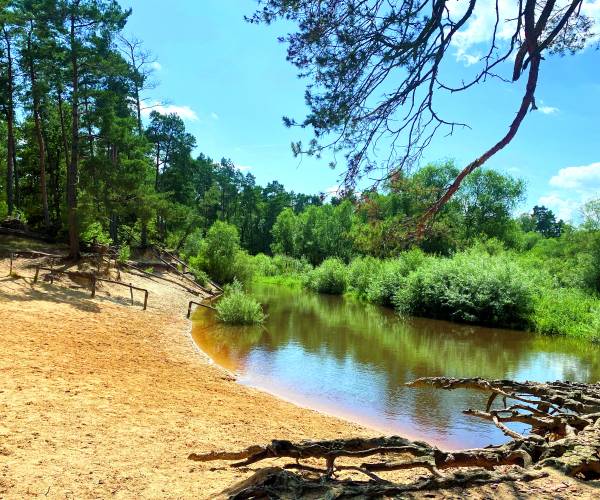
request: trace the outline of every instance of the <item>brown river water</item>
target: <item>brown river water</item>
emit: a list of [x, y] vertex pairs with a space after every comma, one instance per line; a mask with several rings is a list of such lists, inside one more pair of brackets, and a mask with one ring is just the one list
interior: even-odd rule
[[[297, 404], [375, 428], [386, 434], [397, 434], [413, 439], [422, 439], [448, 450], [502, 443], [507, 440], [492, 424], [463, 415], [463, 409], [485, 406], [486, 394], [464, 390], [451, 391], [407, 388], [404, 383], [418, 377], [438, 376], [503, 378], [540, 381], [563, 380], [595, 382], [600, 380], [600, 346], [567, 339], [540, 336], [524, 332], [471, 326], [418, 318], [401, 319], [391, 310], [339, 297], [315, 294], [302, 290], [273, 285], [261, 285], [253, 288], [252, 293], [264, 304], [268, 317], [264, 327], [239, 327], [224, 325], [216, 321], [213, 311], [201, 307], [195, 314], [192, 334], [197, 345], [216, 363], [237, 374], [240, 383], [266, 391]], [[524, 427], [514, 426], [515, 431], [527, 431]]]

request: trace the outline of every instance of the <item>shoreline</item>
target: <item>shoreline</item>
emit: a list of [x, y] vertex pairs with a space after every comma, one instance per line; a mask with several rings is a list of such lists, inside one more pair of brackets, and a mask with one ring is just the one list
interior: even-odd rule
[[[253, 468], [233, 469], [225, 462], [201, 464], [187, 460], [189, 454], [225, 449], [237, 450], [276, 439], [331, 439], [374, 434], [365, 428], [300, 407], [253, 388], [238, 384], [233, 376], [201, 352], [191, 336], [191, 324], [185, 318], [186, 294], [162, 285], [145, 282], [151, 290], [148, 311], [115, 302], [118, 298], [108, 287], [91, 300], [88, 293], [68, 288], [66, 283], [32, 285], [29, 278], [8, 278], [7, 262], [0, 260], [0, 324], [6, 325], [0, 339], [2, 380], [0, 399], [0, 498], [56, 498], [73, 497], [215, 498], [222, 490], [252, 475]], [[126, 275], [122, 279], [134, 281], [134, 277]]]
[[[242, 385], [198, 348], [191, 335], [192, 325], [183, 316], [188, 295], [163, 285], [144, 281], [151, 290], [148, 312], [125, 304], [113, 289], [104, 288], [93, 301], [82, 291], [70, 289], [66, 283], [32, 285], [29, 279], [7, 277], [6, 261], [0, 261], [0, 324], [7, 325], [0, 337], [0, 348], [6, 355], [0, 358], [0, 498], [133, 498], [217, 498], [223, 490], [251, 476], [258, 469], [283, 463], [271, 460], [251, 467], [232, 469], [227, 462], [191, 463], [187, 455], [225, 449], [235, 451], [278, 438], [294, 441], [376, 436], [382, 434], [345, 420], [292, 404], [261, 390]], [[470, 498], [482, 498], [513, 491], [516, 485], [502, 485], [495, 489], [488, 486], [469, 489]], [[562, 484], [547, 480], [517, 485], [520, 494], [547, 492], [547, 486]], [[398, 482], [411, 480], [427, 471], [418, 469], [389, 477]], [[578, 482], [560, 477], [569, 485], [566, 491], [580, 493]], [[460, 497], [465, 490], [449, 490], [444, 493]], [[348, 473], [349, 479], [365, 480], [361, 474]], [[435, 492], [440, 499], [444, 492]]]

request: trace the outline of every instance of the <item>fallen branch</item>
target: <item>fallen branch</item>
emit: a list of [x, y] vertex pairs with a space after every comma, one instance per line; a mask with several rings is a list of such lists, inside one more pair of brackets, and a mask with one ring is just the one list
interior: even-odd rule
[[[328, 495], [335, 496], [386, 496], [424, 490], [436, 490], [459, 486], [537, 479], [545, 476], [544, 467], [553, 467], [570, 476], [585, 479], [600, 478], [600, 384], [581, 384], [566, 382], [538, 383], [474, 378], [462, 379], [432, 377], [418, 379], [406, 385], [413, 387], [432, 387], [444, 389], [472, 389], [490, 393], [484, 410], [465, 410], [464, 414], [491, 421], [512, 439], [503, 445], [449, 452], [441, 450], [424, 442], [412, 441], [396, 436], [365, 439], [359, 438], [293, 443], [286, 440], [275, 440], [266, 446], [254, 445], [238, 452], [224, 451], [188, 455], [190, 460], [205, 462], [220, 460], [236, 461], [231, 467], [244, 467], [269, 459], [287, 458], [296, 460], [281, 467], [265, 469], [228, 492], [232, 498], [252, 498], [271, 495], [276, 496]], [[408, 484], [394, 484], [380, 478], [374, 473], [426, 468], [431, 476]], [[336, 479], [336, 472], [353, 471], [364, 474], [369, 480], [361, 482]], [[506, 426], [512, 422], [524, 423], [533, 427], [530, 434], [522, 435]], [[324, 459], [324, 469], [301, 463], [305, 459]], [[352, 460], [376, 458], [355, 464], [335, 464], [340, 457]], [[502, 401], [502, 407], [494, 407], [499, 395]], [[291, 468], [301, 473], [290, 473]]]

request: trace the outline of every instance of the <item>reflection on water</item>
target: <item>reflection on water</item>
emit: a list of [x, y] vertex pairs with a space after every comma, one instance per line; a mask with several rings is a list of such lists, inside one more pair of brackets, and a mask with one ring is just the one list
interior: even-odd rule
[[265, 306], [268, 316], [264, 327], [233, 327], [216, 323], [213, 312], [200, 307], [194, 318], [193, 337], [200, 348], [217, 363], [237, 373], [240, 383], [263, 389], [302, 405], [375, 427], [386, 433], [421, 439], [451, 449], [500, 443], [506, 440], [493, 425], [462, 415], [461, 409], [482, 407], [487, 396], [477, 392], [406, 388], [403, 384], [416, 377], [443, 375], [461, 377], [505, 378], [542, 381], [561, 379], [588, 382], [600, 380], [600, 348], [563, 339], [543, 337], [521, 332], [476, 327], [415, 318], [401, 320], [390, 310], [349, 300], [271, 285], [257, 287], [252, 291]]

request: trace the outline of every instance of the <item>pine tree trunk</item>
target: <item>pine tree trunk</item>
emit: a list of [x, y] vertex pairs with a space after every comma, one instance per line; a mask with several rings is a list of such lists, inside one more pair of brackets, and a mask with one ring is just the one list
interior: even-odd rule
[[78, 168], [79, 156], [79, 110], [78, 81], [79, 77], [78, 72], [78, 64], [76, 48], [75, 15], [72, 11], [70, 18], [70, 42], [72, 74], [72, 131], [71, 156], [68, 170], [67, 171], [67, 200], [68, 216], [70, 257], [76, 259], [80, 256], [77, 205]]
[[13, 92], [13, 61], [11, 51], [11, 43], [9, 35], [5, 27], [3, 32], [6, 45], [7, 61], [7, 89], [8, 95], [6, 111], [7, 127], [7, 167], [6, 188], [8, 211], [9, 216], [13, 214], [15, 206], [15, 194], [14, 190], [15, 180], [14, 170], [15, 166], [14, 161], [14, 115]]
[[50, 229], [50, 221], [48, 203], [46, 171], [46, 153], [44, 140], [41, 123], [39, 108], [39, 98], [36, 87], [36, 79], [31, 42], [31, 32], [28, 37], [29, 67], [33, 105], [33, 111], [36, 135], [38, 145], [40, 180], [40, 188], [42, 203], [44, 221], [44, 225], [47, 231]]

